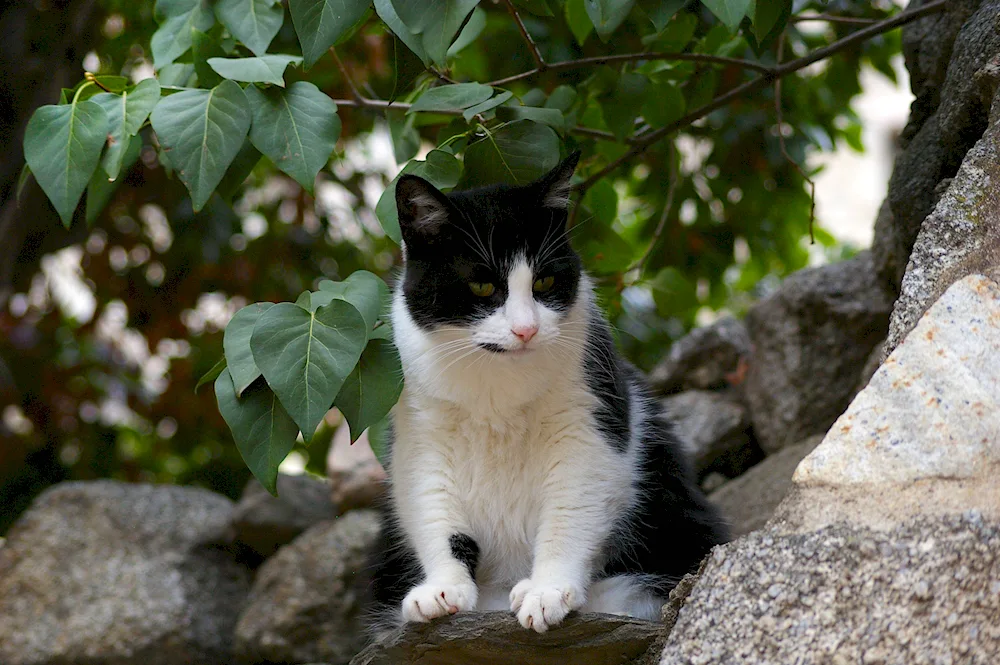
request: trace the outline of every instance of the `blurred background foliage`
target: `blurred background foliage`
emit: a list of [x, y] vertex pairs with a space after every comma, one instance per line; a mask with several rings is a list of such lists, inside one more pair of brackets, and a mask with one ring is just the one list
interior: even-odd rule
[[[64, 232], [44, 197], [29, 182], [11, 226], [0, 225], [0, 240], [13, 248], [0, 276], [0, 534], [40, 490], [57, 481], [103, 477], [200, 485], [236, 497], [249, 476], [209, 390], [194, 393], [195, 382], [219, 358], [227, 318], [248, 302], [293, 300], [303, 290], [364, 268], [392, 280], [400, 259], [398, 247], [385, 236], [374, 212], [379, 196], [407, 159], [404, 144], [418, 142], [422, 154], [456, 131], [448, 116], [416, 114], [411, 130], [401, 113], [340, 106], [343, 129], [336, 151], [311, 195], [263, 158], [243, 185], [234, 182], [232, 205], [217, 196], [195, 214], [185, 188], [159, 165], [150, 140], [91, 228], [80, 219]], [[811, 200], [803, 176], [782, 152], [779, 133], [792, 160], [805, 165], [807, 153], [832, 150], [839, 141], [861, 150], [859, 122], [850, 107], [862, 66], [872, 66], [894, 79], [890, 58], [899, 52], [898, 32], [890, 32], [783, 79], [783, 125], [777, 123], [773, 88], [728, 104], [596, 183], [578, 204], [572, 240], [594, 274], [625, 354], [646, 370], [688, 329], [725, 313], [739, 315], [787, 274], [811, 263], [835, 260], [852, 252], [817, 225], [810, 245]], [[142, 78], [152, 73], [148, 47], [155, 25], [152, 0], [41, 0], [4, 8], [4, 214], [12, 210], [24, 123], [36, 105], [56, 102], [58, 86], [73, 86], [84, 70]], [[758, 54], [744, 35], [733, 36], [699, 2], [684, 2], [668, 28], [658, 32], [648, 14], [664, 3], [642, 0], [607, 43], [579, 15], [583, 0], [521, 0], [515, 4], [547, 63], [620, 52], [694, 50], [775, 64], [777, 46], [773, 42]], [[665, 98], [662, 90], [628, 78], [635, 65], [598, 66], [540, 74], [506, 86], [522, 99], [543, 98], [563, 85], [577, 93], [576, 123], [606, 132], [629, 133], [636, 115], [656, 115]], [[336, 51], [364, 96], [385, 101], [435, 79], [374, 15]], [[483, 0], [477, 12], [485, 27], [442, 74], [457, 81], [493, 81], [532, 69], [536, 63], [504, 4]], [[639, 65], [648, 78], [681, 88], [691, 108], [747, 80], [745, 68], [662, 61]], [[786, 29], [785, 60], [804, 55], [858, 29], [858, 24], [793, 20]], [[792, 16], [819, 13], [879, 20], [900, 10], [890, 2], [795, 1]], [[563, 149], [584, 148], [583, 176], [589, 176], [625, 151], [623, 143], [569, 131]], [[289, 68], [286, 80], [307, 79], [336, 100], [353, 96], [333, 57], [325, 56], [309, 72]], [[322, 473], [330, 432], [296, 449], [308, 469]], [[286, 20], [270, 51], [299, 52], [291, 22]], [[641, 268], [636, 268], [671, 197], [661, 235]], [[11, 234], [35, 221], [32, 233]]]

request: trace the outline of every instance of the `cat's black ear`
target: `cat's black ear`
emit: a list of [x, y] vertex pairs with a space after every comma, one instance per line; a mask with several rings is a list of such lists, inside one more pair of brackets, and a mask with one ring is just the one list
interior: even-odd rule
[[422, 178], [413, 175], [405, 174], [398, 179], [395, 190], [398, 218], [403, 237], [409, 244], [414, 238], [436, 236], [448, 219], [451, 205], [446, 196], [434, 186]]
[[540, 190], [542, 206], [548, 208], [566, 210], [569, 204], [569, 196], [571, 188], [571, 179], [581, 155], [581, 151], [575, 151], [536, 182]]

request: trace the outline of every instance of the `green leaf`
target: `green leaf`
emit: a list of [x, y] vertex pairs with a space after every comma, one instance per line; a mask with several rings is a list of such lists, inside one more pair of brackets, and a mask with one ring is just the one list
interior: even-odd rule
[[207, 62], [211, 68], [224, 77], [238, 81], [253, 83], [268, 83], [284, 87], [284, 72], [289, 64], [299, 65], [302, 61], [302, 57], [297, 56], [271, 54], [258, 57], [240, 58], [209, 58]]
[[411, 31], [398, 15], [390, 0], [374, 0], [375, 11], [390, 30], [394, 34], [417, 56], [425, 66], [430, 64], [421, 36]]
[[528, 120], [560, 130], [564, 129], [566, 124], [564, 114], [556, 108], [545, 108], [530, 106], [521, 106], [509, 105], [497, 109], [497, 117], [503, 120]]
[[554, 90], [549, 96], [545, 103], [545, 109], [555, 109], [567, 114], [576, 102], [578, 98], [578, 93], [573, 87], [566, 85], [561, 85]]
[[200, 378], [195, 387], [194, 392], [197, 393], [203, 385], [215, 381], [227, 367], [224, 354], [216, 363], [213, 367]]
[[471, 121], [474, 116], [480, 113], [484, 113], [499, 106], [511, 98], [514, 94], [509, 91], [503, 91], [489, 99], [474, 106], [470, 107], [463, 112], [463, 116], [467, 122]]
[[351, 30], [366, 13], [371, 4], [371, 0], [288, 0], [292, 21], [301, 46], [306, 68], [310, 67], [321, 58], [330, 47]]
[[353, 305], [343, 300], [336, 299], [312, 313], [292, 303], [276, 304], [261, 315], [251, 335], [251, 347], [254, 359], [268, 383], [308, 441], [327, 412], [347, 377], [353, 370], [367, 342], [367, 330], [364, 318]]
[[503, 126], [485, 138], [469, 146], [465, 156], [465, 171], [469, 179], [469, 184], [485, 184], [503, 182], [514, 184], [526, 184], [551, 170], [559, 162], [559, 138], [552, 129], [529, 120], [520, 120]]
[[702, 0], [702, 3], [728, 28], [730, 32], [735, 32], [743, 18], [745, 17], [749, 8], [751, 0]]
[[124, 91], [125, 101], [125, 129], [127, 134], [131, 136], [137, 135], [142, 126], [160, 99], [161, 90], [160, 85], [155, 78], [141, 80], [133, 89]]
[[161, 91], [163, 95], [168, 95], [171, 88], [183, 88], [189, 85], [193, 85], [193, 80], [196, 74], [195, 65], [188, 63], [172, 63], [159, 70], [158, 75], [158, 79], [162, 89]]
[[157, 1], [156, 8], [157, 15], [164, 17], [160, 22], [160, 26], [152, 36], [150, 44], [154, 60], [154, 65], [157, 70], [172, 63], [192, 47], [192, 30], [207, 32], [215, 22], [215, 18], [206, 0], [178, 0], [170, 2]]
[[247, 137], [239, 152], [230, 165], [216, 189], [216, 191], [225, 202], [229, 203], [240, 189], [247, 178], [263, 156]]
[[387, 467], [392, 435], [392, 425], [391, 418], [387, 417], [371, 426], [368, 431], [368, 440], [374, 454], [383, 467]]
[[662, 32], [672, 17], [682, 8], [688, 3], [688, 0], [640, 0], [640, 6], [644, 11], [647, 17], [653, 25], [657, 33]]
[[23, 144], [24, 157], [33, 175], [56, 209], [65, 227], [69, 228], [77, 204], [98, 164], [107, 135], [107, 115], [103, 107], [93, 101], [87, 100], [65, 105], [49, 105], [38, 108], [31, 117], [26, 128]]
[[493, 94], [493, 88], [479, 83], [459, 83], [431, 88], [422, 93], [406, 113], [413, 113], [419, 111], [451, 111], [465, 109], [479, 104], [490, 98]]
[[151, 114], [151, 122], [161, 144], [167, 152], [171, 164], [191, 194], [193, 207], [196, 212], [203, 207], [241, 149], [251, 123], [251, 115], [246, 97], [239, 85], [227, 79], [211, 90], [191, 90], [179, 92], [161, 99]]
[[674, 83], [667, 81], [653, 84], [642, 107], [643, 117], [651, 125], [655, 127], [663, 127], [679, 119], [684, 115], [686, 108], [685, 100], [682, 92]]
[[607, 41], [610, 36], [625, 20], [633, 7], [635, 0], [585, 0], [584, 5], [588, 16], [602, 41]]
[[452, 155], [442, 150], [436, 149], [431, 151], [424, 162], [414, 160], [408, 163], [384, 191], [376, 206], [376, 215], [386, 235], [399, 245], [401, 241], [401, 235], [398, 223], [398, 214], [395, 198], [395, 186], [400, 176], [408, 173], [420, 176], [440, 189], [448, 189], [457, 185], [461, 178], [463, 164]]
[[392, 0], [393, 7], [401, 20], [412, 33], [420, 35], [423, 47], [429, 59], [443, 67], [446, 63], [447, 52], [472, 11], [478, 6], [479, 0]]
[[376, 322], [386, 310], [391, 296], [389, 289], [382, 279], [370, 272], [363, 270], [353, 272], [345, 281], [335, 282], [331, 280], [324, 280], [319, 283], [320, 292], [329, 293], [332, 297], [345, 300], [354, 306], [362, 315], [366, 323], [368, 331], [373, 331]]
[[604, 118], [609, 129], [620, 139], [630, 136], [635, 131], [635, 120], [647, 99], [648, 78], [640, 74], [626, 72], [619, 76], [615, 90], [603, 99], [601, 104]]
[[353, 372], [348, 376], [335, 401], [336, 406], [348, 420], [352, 444], [368, 428], [386, 417], [399, 398], [403, 385], [403, 375], [398, 351], [389, 340], [374, 339], [369, 342]]
[[654, 300], [659, 314], [664, 317], [675, 316], [696, 309], [698, 304], [695, 284], [674, 267], [665, 267], [658, 273], [651, 283]]
[[16, 183], [15, 194], [15, 200], [18, 207], [20, 207], [21, 200], [24, 189], [31, 175], [31, 171], [26, 162], [20, 172]]
[[282, 25], [284, 18], [284, 11], [281, 0], [219, 0], [215, 8], [218, 19], [229, 31], [232, 35], [258, 56], [263, 55]]
[[694, 14], [684, 13], [675, 16], [672, 20], [668, 21], [664, 29], [650, 41], [656, 49], [671, 52], [679, 52], [685, 50], [692, 39], [699, 23], [698, 19]]
[[317, 174], [328, 162], [341, 132], [341, 123], [335, 103], [312, 83], [301, 81], [293, 84], [286, 90], [274, 89], [262, 90], [250, 85], [245, 91], [253, 116], [253, 121], [249, 136], [254, 145], [272, 160], [278, 168], [301, 184], [306, 190], [312, 193]]
[[238, 449], [247, 466], [262, 485], [275, 496], [278, 467], [295, 444], [298, 432], [297, 427], [273, 392], [262, 382], [256, 385], [244, 395], [242, 400], [237, 398], [228, 368], [219, 375], [214, 384], [219, 410], [231, 430]]
[[[121, 179], [109, 180], [104, 168], [95, 169], [87, 188], [85, 203], [85, 220], [88, 226], [92, 226], [100, 213], [105, 207], [120, 184]], [[123, 152], [121, 168], [122, 172], [127, 171], [139, 158], [143, 143], [140, 137], [126, 137], [127, 146]]]
[[757, 41], [762, 44], [772, 37], [776, 37], [784, 27], [792, 11], [792, 0], [751, 0], [751, 4], [747, 14], [751, 19], [752, 32]]
[[107, 145], [102, 162], [103, 169], [111, 181], [115, 180], [120, 172], [128, 143], [128, 138], [136, 135], [159, 99], [160, 93], [159, 83], [154, 79], [144, 79], [132, 91], [124, 90], [119, 94], [101, 93], [91, 98], [95, 103], [100, 104], [108, 117], [107, 136]]
[[448, 49], [447, 56], [453, 57], [476, 40], [486, 27], [486, 12], [478, 6], [473, 12], [453, 43]]
[[227, 57], [227, 54], [218, 41], [208, 34], [195, 30], [192, 33], [192, 46], [191, 50], [194, 69], [197, 75], [198, 87], [211, 88], [221, 83], [223, 79], [208, 63], [209, 58]]
[[407, 161], [416, 155], [420, 147], [420, 136], [414, 127], [415, 115], [406, 115], [402, 112], [389, 110], [386, 114], [387, 121], [389, 126], [395, 161], [399, 164]]
[[582, 46], [593, 29], [593, 24], [588, 15], [585, 5], [586, 0], [567, 0], [564, 7], [564, 12], [567, 23], [578, 44]]
[[243, 307], [232, 317], [225, 329], [223, 343], [225, 357], [237, 396], [242, 396], [243, 392], [262, 374], [254, 360], [250, 345], [250, 340], [254, 327], [261, 315], [272, 307], [275, 303], [265, 302], [260, 302]]

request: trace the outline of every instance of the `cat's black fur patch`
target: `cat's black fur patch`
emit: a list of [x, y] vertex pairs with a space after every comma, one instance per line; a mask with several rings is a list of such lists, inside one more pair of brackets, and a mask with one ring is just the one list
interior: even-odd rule
[[449, 539], [449, 543], [452, 555], [467, 568], [470, 576], [474, 579], [479, 557], [479, 547], [475, 540], [466, 534], [457, 533], [451, 535]]
[[595, 312], [588, 327], [584, 368], [585, 376], [590, 392], [598, 398], [600, 404], [595, 413], [597, 428], [612, 446], [620, 452], [626, 451], [629, 444], [630, 410], [625, 373], [622, 361], [615, 348], [608, 325]]

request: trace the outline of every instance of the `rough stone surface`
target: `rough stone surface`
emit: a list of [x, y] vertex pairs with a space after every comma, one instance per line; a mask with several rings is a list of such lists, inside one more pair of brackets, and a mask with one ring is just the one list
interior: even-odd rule
[[381, 643], [368, 648], [351, 661], [351, 665], [397, 665], [401, 663], [418, 663], [430, 665], [509, 665], [514, 662], [520, 665], [607, 665], [630, 663], [644, 654], [663, 629], [658, 623], [625, 617], [599, 614], [570, 615], [560, 627], [541, 634], [524, 629], [510, 612], [461, 613], [426, 624], [411, 624], [394, 632]]
[[730, 525], [732, 534], [735, 538], [763, 527], [792, 486], [792, 476], [801, 460], [819, 444], [823, 436], [814, 436], [800, 443], [787, 447], [768, 457], [748, 470], [742, 475], [727, 482], [709, 496], [712, 503], [719, 507]]
[[830, 665], [876, 664], [923, 665], [946, 663], [969, 665], [995, 665], [1000, 659], [1000, 525], [972, 512], [965, 515], [909, 521], [887, 532], [838, 524], [807, 534], [778, 535], [762, 530], [715, 549], [705, 570], [683, 608], [662, 654], [661, 665], [765, 664]]
[[[1000, 280], [1000, 117], [998, 117], [966, 156], [961, 167], [932, 213], [924, 220], [913, 248], [902, 284], [900, 296], [893, 310], [888, 337], [884, 352], [887, 356], [913, 327], [919, 318], [950, 284], [966, 275], [978, 272]], [[1000, 31], [1000, 19], [996, 27]], [[997, 98], [1000, 107], [1000, 94]]]
[[986, 128], [989, 104], [983, 102], [975, 74], [1000, 51], [1000, 3], [995, 0], [954, 0], [947, 11], [915, 22], [903, 28], [904, 52], [916, 100], [911, 106], [910, 119], [902, 134], [904, 149], [897, 158], [889, 189], [892, 223], [877, 226], [874, 241], [877, 272], [893, 290], [899, 288], [911, 249], [923, 222], [937, 202], [936, 187], [940, 181], [954, 175], [967, 151], [974, 145]]
[[799, 466], [794, 476], [795, 489], [777, 511], [782, 528], [796, 530], [812, 528], [842, 520], [883, 528], [908, 515], [950, 514], [973, 508], [1000, 520], [1000, 483], [995, 482], [1000, 456], [1000, 285], [982, 276], [972, 275], [953, 285], [921, 320], [903, 343], [893, 352], [816, 449]]
[[359, 508], [373, 507], [386, 491], [386, 473], [372, 451], [366, 431], [351, 445], [349, 427], [344, 423], [336, 430], [327, 459], [327, 474], [332, 484], [332, 500], [342, 513]]
[[263, 557], [268, 557], [308, 528], [321, 521], [333, 519], [337, 515], [337, 511], [330, 498], [330, 484], [306, 475], [293, 476], [279, 473], [277, 481], [278, 497], [273, 497], [255, 478], [249, 481], [234, 511], [231, 524], [237, 541], [245, 545]]
[[750, 340], [744, 323], [732, 318], [724, 318], [708, 326], [695, 330], [672, 345], [668, 355], [650, 373], [649, 380], [654, 389], [663, 394], [670, 394], [686, 390], [704, 390], [725, 388], [729, 385], [737, 385], [741, 382], [740, 367], [750, 352]]
[[333, 521], [317, 524], [280, 550], [259, 569], [245, 609], [241, 615], [235, 631], [235, 652], [242, 662], [296, 663], [314, 661], [345, 663], [365, 644], [360, 605], [368, 584], [367, 557], [380, 529], [379, 517], [374, 511], [362, 510], [349, 513]]
[[110, 481], [64, 483], [44, 492], [14, 525], [0, 554], [0, 663], [7, 665], [65, 665], [73, 662], [90, 665], [174, 665], [178, 663], [221, 664], [231, 663], [231, 634], [249, 586], [249, 572], [219, 546], [233, 510], [232, 501], [206, 490], [171, 486], [131, 485]]
[[726, 453], [731, 453], [749, 444], [751, 440], [749, 433], [750, 421], [748, 409], [731, 394], [726, 392], [699, 390], [691, 390], [662, 399], [661, 403], [666, 413], [675, 424], [677, 433], [685, 444], [699, 473], [706, 471], [714, 462]]
[[753, 346], [745, 392], [750, 407], [756, 437], [764, 451], [773, 452], [815, 434], [824, 433], [848, 405], [856, 390], [859, 374], [869, 354], [886, 334], [892, 300], [878, 287], [870, 254], [863, 251], [850, 260], [818, 268], [802, 270], [787, 278], [777, 292], [753, 307], [746, 318]]

